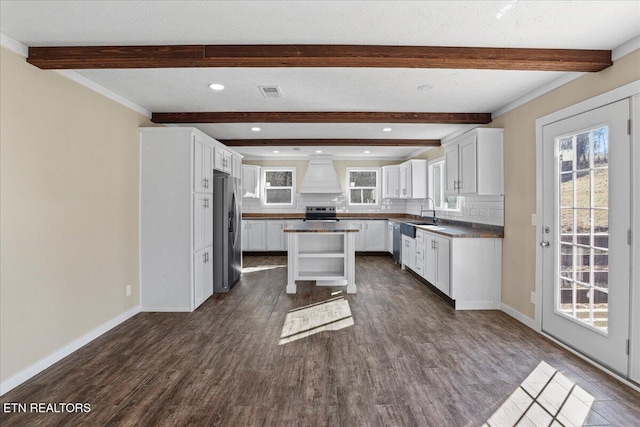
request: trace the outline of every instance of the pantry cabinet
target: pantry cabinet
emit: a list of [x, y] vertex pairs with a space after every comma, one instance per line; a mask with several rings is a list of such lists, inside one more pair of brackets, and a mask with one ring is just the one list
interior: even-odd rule
[[181, 127], [171, 128], [140, 128], [140, 303], [142, 311], [194, 311], [213, 291], [214, 264], [213, 239], [213, 175], [215, 151], [222, 150], [229, 156], [241, 156], [214, 139], [194, 128]]
[[504, 193], [503, 172], [503, 129], [475, 129], [466, 133], [446, 144], [445, 149], [445, 192], [449, 195], [499, 195]]

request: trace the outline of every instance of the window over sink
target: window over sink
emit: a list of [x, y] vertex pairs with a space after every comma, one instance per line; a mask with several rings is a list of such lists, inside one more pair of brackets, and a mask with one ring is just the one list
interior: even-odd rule
[[347, 180], [346, 184], [348, 204], [354, 206], [374, 206], [379, 204], [380, 190], [379, 186], [380, 180], [380, 168], [346, 168], [346, 176]]
[[264, 206], [293, 206], [294, 202], [295, 187], [296, 181], [295, 172], [295, 168], [285, 167], [264, 167], [262, 171], [263, 195], [262, 202]]

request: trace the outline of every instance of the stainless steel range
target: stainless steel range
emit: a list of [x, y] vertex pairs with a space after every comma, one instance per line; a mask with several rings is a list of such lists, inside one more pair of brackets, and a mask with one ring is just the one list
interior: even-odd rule
[[337, 218], [336, 209], [334, 206], [307, 206], [304, 221], [315, 221], [336, 222], [340, 220]]

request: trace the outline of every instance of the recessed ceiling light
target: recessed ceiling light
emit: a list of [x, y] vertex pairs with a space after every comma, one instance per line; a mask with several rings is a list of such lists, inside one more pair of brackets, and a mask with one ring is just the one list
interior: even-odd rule
[[273, 153], [277, 153], [276, 154], [280, 152], [277, 150], [273, 150]]
[[216, 91], [220, 91], [224, 89], [224, 85], [217, 83], [213, 83], [209, 85], [209, 88]]
[[256, 132], [258, 132], [262, 129], [259, 127], [253, 127], [252, 126], [251, 131]]
[[384, 132], [390, 132], [392, 129], [393, 128], [387, 127], [386, 127], [382, 129]]
[[365, 154], [369, 154], [371, 152], [367, 150], [368, 151], [364, 151]]
[[318, 154], [322, 153], [322, 150], [316, 150], [315, 152]]

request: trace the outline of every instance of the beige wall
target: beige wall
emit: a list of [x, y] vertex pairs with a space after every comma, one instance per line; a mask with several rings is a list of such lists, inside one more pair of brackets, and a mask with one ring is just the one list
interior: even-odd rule
[[[4, 381], [97, 327], [138, 304], [138, 190], [139, 158], [138, 127], [152, 125], [147, 118], [52, 71], [42, 71], [28, 64], [22, 57], [2, 47], [0, 61], [1, 84], [0, 89], [0, 216], [1, 226], [0, 255], [0, 372]], [[125, 285], [132, 285], [132, 296], [125, 297]]]
[[504, 127], [505, 187], [505, 236], [503, 244], [502, 279], [502, 302], [533, 319], [535, 306], [530, 303], [530, 293], [535, 289], [535, 259], [537, 239], [535, 233], [535, 227], [531, 225], [531, 214], [536, 213], [536, 158], [535, 119], [608, 91], [640, 78], [640, 49], [614, 62], [613, 66], [598, 73], [588, 74], [534, 100], [495, 119], [488, 127]]

